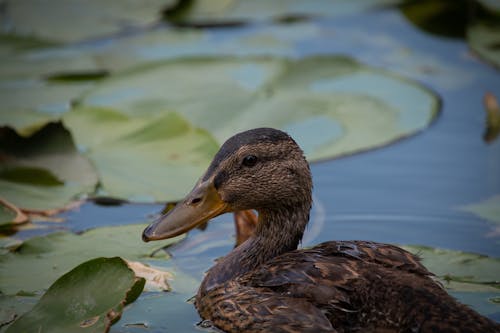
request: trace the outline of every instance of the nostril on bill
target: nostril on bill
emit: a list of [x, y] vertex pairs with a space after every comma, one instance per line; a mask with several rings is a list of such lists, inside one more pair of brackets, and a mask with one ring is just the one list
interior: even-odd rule
[[199, 198], [195, 198], [193, 199], [189, 202], [192, 206], [193, 205], [198, 203], [203, 199]]

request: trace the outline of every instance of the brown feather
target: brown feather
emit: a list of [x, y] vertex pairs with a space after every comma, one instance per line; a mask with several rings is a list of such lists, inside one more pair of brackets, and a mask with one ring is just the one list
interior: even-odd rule
[[[196, 306], [202, 318], [210, 320], [219, 328], [228, 332], [378, 332], [383, 333], [400, 332], [487, 333], [500, 332], [500, 325], [480, 315], [468, 307], [459, 303], [438, 284], [417, 257], [402, 249], [391, 245], [364, 241], [335, 241], [323, 243], [310, 249], [296, 250], [309, 219], [312, 198], [312, 180], [308, 164], [296, 142], [285, 133], [274, 129], [262, 128], [237, 134], [224, 143], [202, 179], [207, 180], [214, 179], [215, 187], [225, 204], [234, 211], [254, 209], [258, 212], [258, 221], [254, 231], [244, 243], [237, 247], [208, 271], [196, 297]], [[245, 166], [245, 158], [250, 156], [253, 163]]]

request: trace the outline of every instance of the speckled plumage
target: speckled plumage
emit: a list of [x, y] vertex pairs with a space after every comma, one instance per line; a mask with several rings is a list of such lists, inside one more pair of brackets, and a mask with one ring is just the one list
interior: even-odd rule
[[[446, 292], [414, 255], [396, 246], [364, 241], [334, 241], [323, 243], [310, 249], [296, 250], [308, 222], [312, 199], [312, 180], [308, 164], [296, 142], [285, 133], [274, 129], [262, 128], [240, 133], [229, 139], [221, 148], [199, 184], [180, 206], [175, 216], [165, 217], [166, 225], [171, 219], [174, 232], [167, 231], [167, 237], [185, 230], [177, 226], [183, 211], [203, 206], [204, 199], [199, 197], [199, 190], [211, 183], [216, 192], [224, 212], [254, 209], [258, 212], [258, 222], [252, 235], [209, 270], [198, 291], [195, 304], [202, 318], [210, 321], [217, 327], [227, 332], [367, 332], [390, 333], [400, 332], [487, 333], [500, 332], [500, 325], [480, 315], [466, 306], [459, 303]], [[151, 240], [157, 226], [153, 225], [145, 230], [144, 239]], [[243, 160], [251, 154], [257, 162], [247, 166]], [[220, 214], [217, 210], [208, 217]]]
[[209, 291], [198, 293], [197, 307], [202, 317], [210, 320], [218, 327], [227, 332], [432, 332], [466, 333], [479, 332], [499, 332], [499, 326], [456, 301], [437, 283], [432, 279], [432, 275], [419, 262], [418, 258], [400, 248], [387, 244], [359, 241], [333, 241], [321, 244], [311, 249], [288, 252], [273, 259], [251, 271], [219, 285]]

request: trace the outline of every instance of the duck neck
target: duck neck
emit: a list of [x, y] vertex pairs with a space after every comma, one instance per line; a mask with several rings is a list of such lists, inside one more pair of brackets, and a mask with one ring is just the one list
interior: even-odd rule
[[309, 202], [300, 206], [288, 207], [283, 207], [276, 209], [265, 209], [259, 210], [259, 220], [254, 235], [248, 239], [242, 244], [233, 250], [226, 256], [218, 261], [218, 263], [208, 271], [199, 291], [202, 294], [221, 284], [256, 268], [279, 255], [297, 249], [298, 245], [302, 238], [306, 226], [309, 219], [309, 212], [312, 204]]

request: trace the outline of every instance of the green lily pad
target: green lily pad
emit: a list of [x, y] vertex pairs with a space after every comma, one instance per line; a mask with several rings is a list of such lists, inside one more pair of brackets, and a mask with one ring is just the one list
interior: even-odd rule
[[4, 200], [5, 199], [0, 198], [0, 229], [4, 228], [11, 225], [19, 224], [24, 223], [28, 221], [28, 217], [18, 209], [18, 208]]
[[[225, 58], [198, 58], [175, 60], [141, 68], [103, 81], [80, 102], [84, 105], [114, 108], [128, 115], [160, 114], [166, 110], [173, 110], [180, 113], [196, 126], [208, 130], [221, 143], [236, 132], [260, 126], [276, 127], [289, 131], [303, 147], [309, 159], [313, 161], [352, 153], [384, 145], [422, 130], [433, 120], [439, 109], [438, 99], [433, 93], [416, 83], [396, 76], [388, 72], [371, 68], [346, 57], [325, 56], [294, 60], [267, 57]], [[191, 185], [194, 179], [185, 179]]]
[[[68, 111], [71, 107], [73, 101], [78, 98], [92, 86], [91, 82], [60, 84], [36, 80], [23, 80], [21, 81], [0, 82], [0, 98], [3, 102], [0, 106], [0, 123], [10, 123], [17, 126], [20, 124], [26, 126], [37, 123], [44, 118], [53, 119], [62, 113]], [[36, 117], [40, 119], [31, 119], [31, 122], [27, 122], [26, 117]], [[41, 113], [40, 115], [34, 115], [34, 111]]]
[[99, 37], [125, 31], [133, 27], [142, 27], [150, 25], [158, 20], [160, 9], [169, 4], [169, 0], [146, 0], [139, 3], [114, 0], [67, 1], [63, 0], [40, 1], [34, 0], [5, 0], [3, 15], [0, 20], [0, 26], [7, 33], [23, 36], [33, 36], [50, 41], [63, 42], [70, 42]]
[[[458, 291], [484, 291], [483, 286], [490, 285], [496, 288], [499, 288], [500, 266], [500, 259], [477, 254], [420, 246], [404, 246], [405, 249], [420, 256], [425, 267], [444, 281], [444, 285]], [[448, 286], [448, 282], [453, 283]]]
[[30, 311], [22, 316], [9, 327], [7, 332], [107, 332], [112, 324], [116, 322], [121, 316], [124, 306], [132, 302], [140, 295], [145, 283], [144, 278], [137, 278], [133, 272], [128, 267], [125, 261], [118, 257], [112, 258], [97, 258], [79, 265], [58, 279], [47, 291]]
[[483, 218], [491, 222], [500, 224], [500, 195], [497, 195], [481, 202], [465, 206], [460, 209], [471, 212], [482, 218]]
[[[121, 320], [111, 328], [110, 333], [120, 333], [159, 332], [181, 332], [192, 333], [200, 332], [194, 324], [201, 320], [193, 304], [186, 301], [192, 297], [195, 292], [190, 294], [174, 292], [175, 293], [152, 293], [144, 294], [125, 311]], [[175, 320], [166, 320], [168, 312], [168, 318], [175, 318]]]
[[175, 23], [190, 24], [194, 25], [231, 24], [241, 23], [249, 21], [258, 21], [276, 19], [282, 22], [291, 22], [313, 16], [327, 16], [331, 17], [349, 14], [369, 9], [374, 7], [394, 4], [400, 2], [396, 0], [380, 0], [376, 1], [354, 0], [340, 0], [335, 1], [321, 0], [310, 0], [306, 2], [298, 0], [276, 1], [271, 2], [263, 0], [246, 1], [242, 0], [178, 0], [175, 4], [165, 9], [164, 14], [167, 20]]
[[7, 126], [15, 130], [17, 134], [25, 138], [29, 137], [38, 131], [49, 123], [57, 120], [57, 116], [46, 113], [39, 112], [33, 111], [21, 111], [17, 112], [15, 111], [7, 112], [7, 109], [0, 109], [0, 124], [3, 126]]
[[39, 291], [49, 287], [57, 278], [81, 262], [96, 257], [106, 257], [119, 256], [134, 261], [152, 259], [151, 254], [157, 249], [180, 240], [185, 236], [181, 236], [159, 243], [143, 243], [140, 236], [146, 225], [141, 224], [116, 227], [109, 227], [94, 229], [78, 235], [68, 232], [62, 232], [34, 238], [27, 241], [13, 252], [4, 253], [0, 255], [0, 289], [3, 294], [14, 295], [20, 291], [31, 292]]
[[14, 131], [7, 127], [1, 128], [0, 148], [3, 158], [0, 164], [0, 186], [2, 190], [2, 197], [16, 206], [26, 210], [48, 211], [60, 209], [72, 202], [80, 195], [93, 191], [98, 180], [93, 167], [86, 158], [78, 153], [73, 143], [70, 133], [59, 123], [51, 123], [31, 136], [26, 138], [20, 136]]
[[[69, 46], [55, 46], [51, 47], [42, 47], [35, 49], [24, 49], [12, 51], [0, 56], [1, 61], [0, 66], [0, 77], [3, 81], [10, 80], [14, 80], [18, 81], [23, 79], [40, 80], [54, 73], [65, 72], [82, 72], [103, 70], [97, 64], [96, 60], [89, 54], [85, 52], [86, 49], [82, 47], [76, 49]], [[34, 84], [31, 82], [27, 82], [23, 85]], [[19, 81], [15, 85], [20, 86]]]
[[499, 68], [500, 68], [500, 17], [495, 20], [479, 22], [468, 27], [467, 32], [467, 40], [472, 50], [478, 54], [481, 58]]
[[138, 201], [172, 201], [180, 198], [190, 189], [193, 180], [201, 175], [219, 147], [214, 139], [205, 131], [193, 127], [177, 114], [169, 112], [156, 116], [130, 117], [112, 110], [89, 108], [76, 110], [65, 115], [64, 122], [71, 129], [76, 141], [97, 168], [101, 184], [101, 194]]
[[32, 309], [34, 305], [38, 300], [36, 297], [17, 296], [12, 296], [0, 295], [0, 332], [5, 332], [4, 328], [8, 325], [16, 320], [21, 315], [27, 312]]

